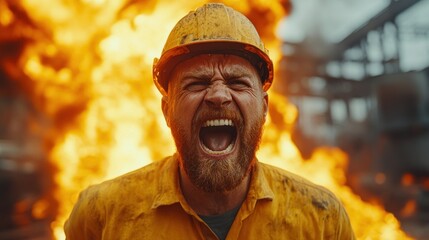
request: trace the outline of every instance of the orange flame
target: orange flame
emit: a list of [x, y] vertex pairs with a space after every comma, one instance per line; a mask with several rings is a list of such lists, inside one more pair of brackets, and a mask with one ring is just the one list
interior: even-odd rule
[[[24, 84], [32, 86], [31, 91], [36, 105], [51, 118], [53, 127], [49, 132], [52, 143], [49, 157], [57, 169], [54, 179], [58, 187], [52, 192], [59, 205], [56, 218], [51, 224], [56, 239], [64, 239], [63, 225], [80, 191], [87, 186], [121, 174], [156, 160], [174, 151], [174, 146], [160, 108], [160, 95], [152, 83], [151, 70], [152, 59], [160, 54], [164, 42], [170, 30], [178, 20], [190, 10], [202, 5], [205, 1], [165, 1], [99, 0], [61, 1], [45, 0], [34, 1], [22, 0], [17, 3], [11, 0], [6, 2], [0, 12], [0, 25], [9, 25], [21, 16], [12, 10], [21, 7], [37, 28], [25, 28], [22, 34], [37, 39], [27, 45], [20, 57], [19, 65], [32, 81]], [[297, 116], [297, 109], [281, 96], [270, 92], [270, 113], [258, 158], [266, 162], [290, 170], [330, 189], [342, 199], [351, 218], [352, 224], [359, 239], [407, 239], [393, 215], [384, 211], [381, 207], [365, 203], [345, 185], [346, 178], [344, 172], [347, 162], [347, 155], [335, 148], [321, 148], [315, 151], [310, 160], [303, 160], [291, 139], [291, 127]], [[229, 5], [245, 13], [257, 26], [274, 60], [280, 60], [279, 40], [275, 38], [274, 33], [277, 23], [285, 14], [281, 1], [224, 1]], [[46, 198], [34, 205], [33, 215], [41, 217], [46, 213]]]

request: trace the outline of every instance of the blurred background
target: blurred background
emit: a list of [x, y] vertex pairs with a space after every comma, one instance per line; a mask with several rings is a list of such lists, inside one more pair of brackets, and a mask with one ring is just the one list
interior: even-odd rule
[[[151, 60], [160, 53], [168, 32], [179, 18], [205, 1], [187, 3], [160, 1], [61, 0], [56, 1], [0, 0], [0, 240], [34, 239], [40, 240], [63, 239], [62, 226], [79, 192], [88, 185], [110, 178], [153, 161], [174, 150], [159, 107], [159, 95], [151, 82]], [[337, 149], [346, 156], [343, 185], [364, 202], [386, 211], [379, 222], [397, 221], [408, 239], [429, 239], [429, 0], [283, 0], [260, 3], [256, 1], [223, 1], [242, 11], [254, 22], [276, 60], [276, 81], [272, 91], [285, 99], [270, 98], [276, 105], [271, 116], [273, 124], [294, 112], [286, 124], [271, 128], [286, 134], [293, 144], [277, 145], [279, 153], [288, 146], [304, 163], [313, 161], [314, 154], [319, 148]], [[367, 230], [371, 224], [367, 215], [361, 223], [351, 210], [351, 217], [359, 239], [405, 239], [380, 226], [378, 230]], [[272, 145], [280, 142], [271, 138]], [[348, 194], [335, 192], [342, 197]]]

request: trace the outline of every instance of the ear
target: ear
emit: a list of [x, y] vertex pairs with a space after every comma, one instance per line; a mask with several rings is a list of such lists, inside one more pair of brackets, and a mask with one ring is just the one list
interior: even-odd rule
[[164, 117], [164, 118], [168, 127], [170, 127], [170, 122], [169, 109], [169, 105], [168, 100], [166, 96], [163, 96], [162, 99], [162, 109]]
[[269, 98], [268, 93], [264, 91], [263, 94], [263, 104], [264, 118], [264, 122], [265, 122], [267, 114], [268, 114]]

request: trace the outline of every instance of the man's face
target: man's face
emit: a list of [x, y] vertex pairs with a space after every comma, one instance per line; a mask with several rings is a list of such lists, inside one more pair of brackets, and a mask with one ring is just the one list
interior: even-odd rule
[[168, 91], [168, 97], [163, 99], [163, 110], [167, 123], [170, 127], [180, 156], [181, 165], [192, 182], [201, 189], [208, 192], [219, 192], [231, 190], [239, 184], [250, 170], [261, 136], [268, 103], [268, 96], [262, 89], [261, 81], [255, 68], [246, 60], [234, 55], [206, 54], [197, 56], [182, 62], [176, 66], [171, 75]]

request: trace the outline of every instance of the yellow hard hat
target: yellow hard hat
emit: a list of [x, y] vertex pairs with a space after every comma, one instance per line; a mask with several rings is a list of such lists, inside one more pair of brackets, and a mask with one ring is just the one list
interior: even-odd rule
[[216, 53], [225, 54], [232, 54], [240, 56], [252, 63], [260, 74], [264, 91], [267, 91], [271, 85], [273, 80], [273, 64], [268, 55], [268, 51], [265, 47], [254, 26], [249, 19], [239, 12], [221, 3], [208, 3], [197, 9], [190, 12], [177, 23], [169, 35], [159, 59], [155, 58], [153, 66], [153, 78], [156, 85], [160, 92], [165, 96], [167, 95], [169, 74], [179, 62], [200, 54]]

